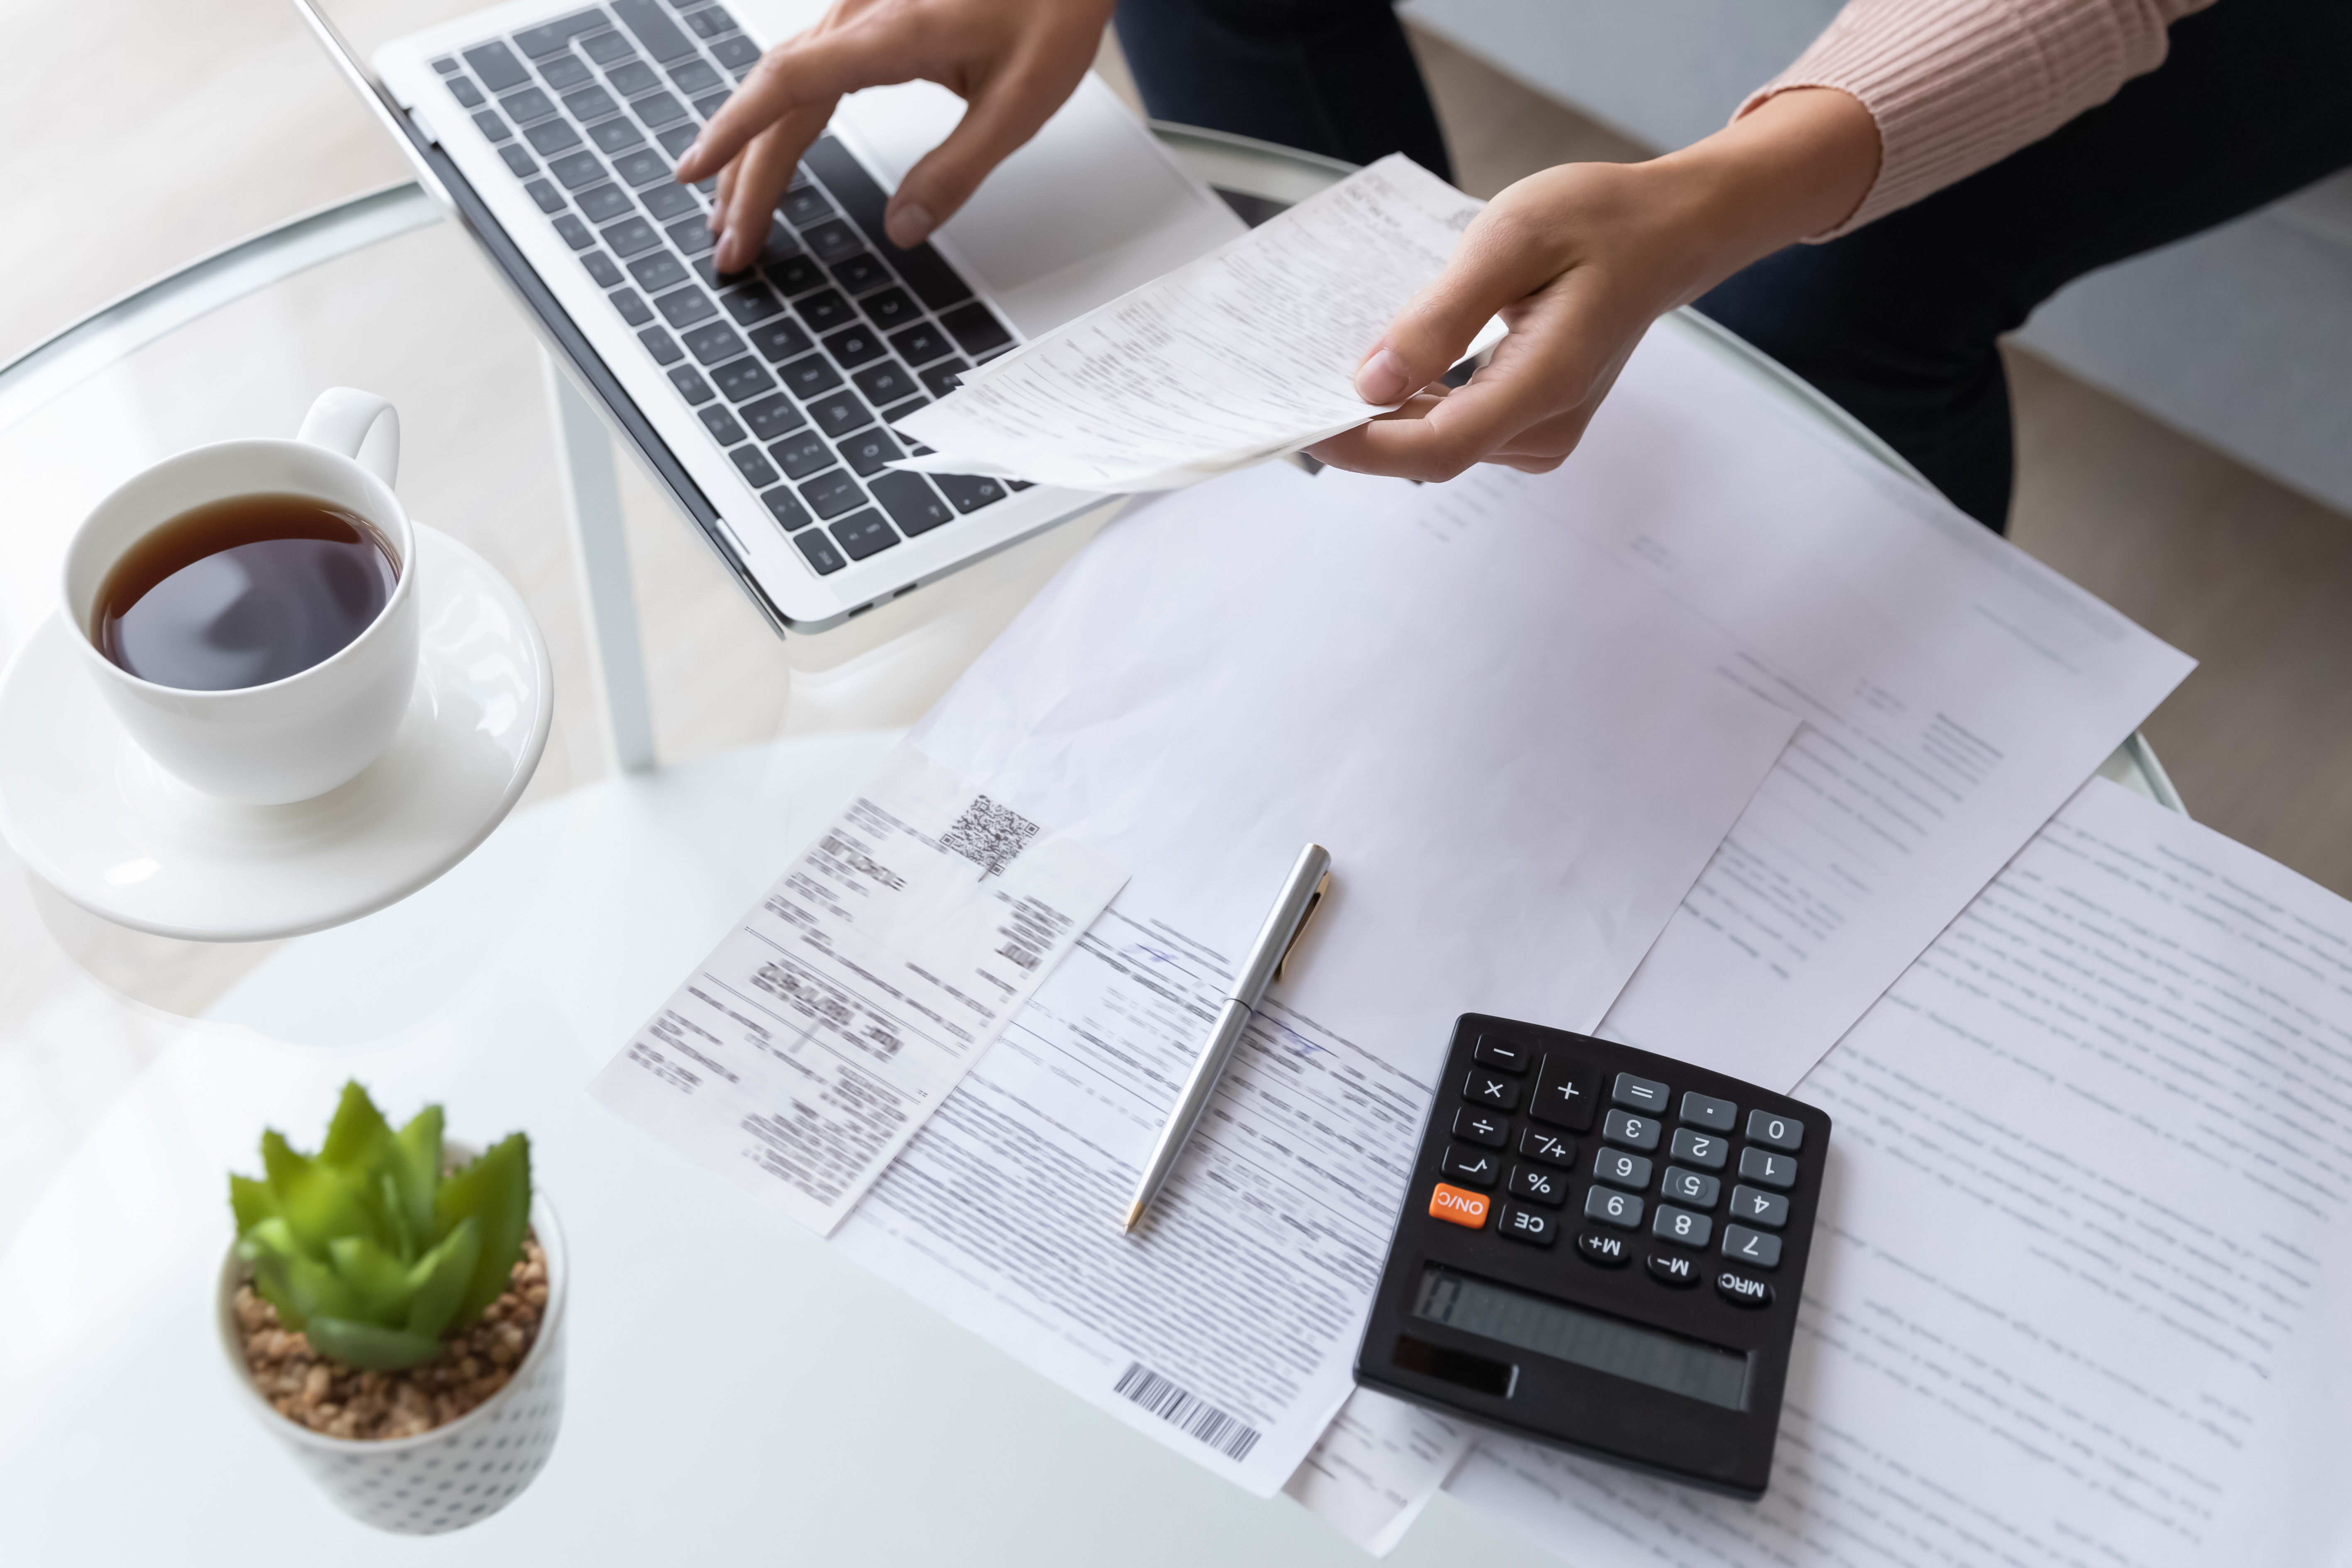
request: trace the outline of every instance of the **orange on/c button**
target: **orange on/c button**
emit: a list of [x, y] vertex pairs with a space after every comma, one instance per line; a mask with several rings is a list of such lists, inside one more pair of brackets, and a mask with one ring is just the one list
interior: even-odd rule
[[1433, 1190], [1428, 1211], [1431, 1216], [1472, 1228], [1483, 1228], [1490, 1205], [1490, 1200], [1486, 1194], [1439, 1183]]

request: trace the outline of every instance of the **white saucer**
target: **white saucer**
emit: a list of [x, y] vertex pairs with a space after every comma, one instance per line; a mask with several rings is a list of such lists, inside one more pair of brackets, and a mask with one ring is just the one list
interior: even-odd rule
[[124, 732], [85, 668], [62, 613], [43, 623], [0, 678], [0, 833], [30, 867], [66, 897], [113, 922], [173, 938], [223, 942], [281, 938], [341, 924], [401, 900], [457, 865], [499, 825], [524, 789], [543, 752], [553, 706], [547, 649], [520, 595], [496, 571], [457, 541], [418, 525], [423, 655], [411, 710], [387, 752], [349, 784], [311, 800], [282, 805], [242, 805], [199, 793], [163, 770]]

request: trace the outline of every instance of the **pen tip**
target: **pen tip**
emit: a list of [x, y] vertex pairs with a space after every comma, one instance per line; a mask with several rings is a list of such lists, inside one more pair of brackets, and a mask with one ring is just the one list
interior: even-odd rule
[[1125, 1216], [1122, 1226], [1123, 1232], [1131, 1233], [1139, 1223], [1145, 1206], [1142, 1202], [1139, 1201], [1131, 1204]]

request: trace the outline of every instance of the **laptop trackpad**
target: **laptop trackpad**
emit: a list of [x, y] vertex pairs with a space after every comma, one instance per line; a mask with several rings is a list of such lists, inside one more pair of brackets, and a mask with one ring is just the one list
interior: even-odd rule
[[[1034, 139], [995, 170], [940, 236], [1026, 336], [1048, 330], [1219, 246], [1244, 229], [1221, 201], [1206, 195], [1180, 174], [1114, 93], [1090, 73], [1072, 98]], [[961, 98], [930, 83], [917, 82], [853, 94], [837, 111], [885, 184], [894, 188], [905, 172], [953, 129], [965, 108]]]

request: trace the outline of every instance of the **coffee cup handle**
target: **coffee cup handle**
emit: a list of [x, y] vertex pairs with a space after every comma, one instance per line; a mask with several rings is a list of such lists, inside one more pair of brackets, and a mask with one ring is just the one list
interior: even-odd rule
[[395, 483], [400, 453], [400, 426], [396, 408], [383, 397], [353, 388], [333, 387], [320, 394], [302, 421], [296, 438], [355, 459], [390, 487]]

